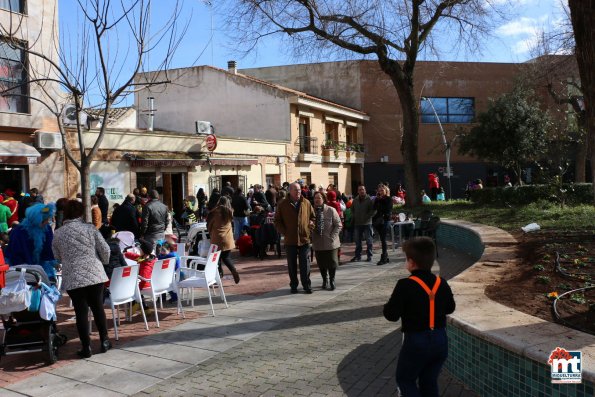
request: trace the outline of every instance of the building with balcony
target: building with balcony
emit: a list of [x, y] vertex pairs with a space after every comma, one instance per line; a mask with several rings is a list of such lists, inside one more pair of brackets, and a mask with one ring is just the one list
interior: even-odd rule
[[[168, 70], [167, 79], [175, 83], [155, 86], [138, 91], [135, 97], [135, 108], [138, 109], [138, 125], [148, 138], [158, 133], [184, 138], [188, 144], [186, 152], [195, 157], [189, 166], [196, 169], [164, 170], [164, 161], [172, 159], [169, 151], [143, 150], [138, 147], [134, 148], [134, 160], [128, 162], [129, 171], [137, 176], [131, 179], [130, 187], [139, 185], [141, 180], [159, 186], [166, 186], [160, 175], [164, 173], [180, 174], [183, 194], [194, 194], [199, 186], [209, 191], [229, 181], [234, 186], [247, 187], [254, 184], [281, 184], [286, 181], [302, 180], [324, 186], [332, 182], [348, 194], [353, 190], [350, 181], [363, 179], [362, 165], [364, 149], [362, 127], [368, 116], [361, 111], [298, 91], [238, 73], [233, 62], [227, 70], [206, 66]], [[137, 82], [165, 80], [165, 74], [148, 73], [137, 76]], [[208, 135], [214, 135], [218, 143], [214, 150], [208, 151], [205, 141]], [[149, 111], [149, 103], [153, 104], [155, 111]], [[120, 145], [119, 152], [126, 149]]]
[[28, 82], [36, 76], [47, 76], [47, 63], [38, 57], [28, 54], [27, 49], [40, 53], [57, 62], [58, 58], [57, 27], [57, 0], [11, 0], [0, 2], [0, 23], [5, 30], [15, 29], [11, 37], [0, 37], [0, 90], [3, 94], [0, 98], [0, 193], [10, 188], [18, 192], [37, 187], [47, 200], [53, 201], [62, 196], [64, 189], [64, 159], [60, 152], [62, 142], [56, 118], [40, 101], [47, 101], [51, 98], [59, 98], [58, 86], [51, 82], [45, 82], [43, 86]]
[[[414, 91], [428, 100], [420, 100], [419, 157], [418, 175], [421, 186], [405, 188], [417, 193], [420, 189], [427, 188], [426, 175], [431, 172], [439, 174], [443, 185], [447, 186], [445, 153], [440, 126], [435, 119], [437, 115], [452, 147], [451, 168], [452, 197], [463, 197], [467, 181], [479, 178], [502, 183], [505, 171], [476, 158], [458, 155], [456, 135], [463, 129], [469, 128], [478, 113], [487, 110], [489, 100], [511, 91], [515, 82], [527, 69], [528, 64], [460, 62], [437, 62], [417, 61]], [[370, 121], [362, 125], [363, 141], [365, 145], [365, 182], [369, 189], [378, 183], [388, 181], [392, 188], [399, 182], [405, 182], [403, 160], [400, 150], [402, 130], [402, 117], [399, 100], [395, 88], [387, 75], [381, 71], [376, 61], [361, 60], [267, 67], [240, 70], [244, 74], [309, 93], [348, 107], [359, 109], [369, 115]], [[334, 136], [333, 126], [329, 126], [329, 135]], [[538, 95], [548, 96], [547, 92]]]

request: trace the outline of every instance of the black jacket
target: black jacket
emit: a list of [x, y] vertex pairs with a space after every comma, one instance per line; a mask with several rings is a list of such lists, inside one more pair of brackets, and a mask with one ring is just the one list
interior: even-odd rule
[[149, 234], [162, 233], [165, 231], [168, 221], [168, 209], [163, 203], [156, 199], [152, 199], [144, 206], [142, 214], [141, 235]]
[[253, 208], [257, 205], [261, 206], [264, 209], [268, 211], [270, 209], [268, 201], [266, 199], [265, 194], [261, 191], [257, 192], [254, 192], [252, 199], [252, 206]]
[[392, 198], [389, 196], [383, 196], [382, 198], [376, 197], [373, 204], [373, 207], [376, 211], [375, 218], [382, 216], [384, 221], [390, 220], [393, 206], [392, 202]]
[[102, 217], [102, 223], [107, 223], [108, 221], [109, 202], [106, 196], [104, 195], [99, 195], [98, 198], [98, 205], [101, 211]]
[[230, 186], [224, 186], [221, 191], [221, 195], [225, 195], [231, 198], [234, 194], [234, 189]]
[[111, 221], [112, 225], [117, 232], [122, 231], [129, 231], [134, 234], [135, 238], [139, 238], [139, 225], [137, 215], [137, 210], [134, 205], [127, 200], [125, 200], [119, 207], [115, 209], [112, 215]]
[[245, 217], [247, 216], [246, 211], [250, 209], [249, 208], [246, 198], [242, 193], [242, 195], [238, 194], [234, 194], [231, 201], [231, 205], [233, 209], [233, 216], [236, 217]]
[[[401, 318], [403, 332], [417, 332], [429, 329], [429, 299], [428, 295], [422, 287], [416, 282], [409, 278], [405, 278], [398, 281], [389, 300], [384, 306], [383, 314], [385, 318], [390, 321], [397, 321]], [[441, 283], [435, 297], [435, 328], [442, 328], [446, 327], [446, 315], [453, 313], [456, 307], [451, 288], [445, 279], [441, 277]], [[429, 271], [417, 270], [413, 270], [412, 275], [416, 276], [422, 280], [431, 290], [437, 277]]]
[[109, 264], [103, 264], [105, 272], [109, 279], [111, 279], [114, 269], [118, 267], [123, 267], [128, 266], [126, 262], [120, 248], [118, 239], [113, 238], [106, 241], [110, 248]]

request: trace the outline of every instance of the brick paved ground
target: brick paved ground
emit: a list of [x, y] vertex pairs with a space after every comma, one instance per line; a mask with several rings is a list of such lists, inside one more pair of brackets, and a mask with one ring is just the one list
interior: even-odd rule
[[[320, 290], [320, 276], [314, 271], [312, 275], [314, 294], [289, 294], [284, 260], [246, 261], [238, 262], [243, 281], [237, 286], [230, 280], [224, 281], [231, 308], [224, 309], [221, 303], [216, 303], [216, 317], [204, 316], [207, 309], [205, 298], [197, 299], [194, 315], [174, 327], [155, 333], [154, 324], [150, 333], [129, 324], [123, 324], [131, 337], [106, 354], [95, 355], [90, 359], [49, 367], [46, 373], [32, 367], [23, 380], [1, 385], [0, 396], [73, 396], [172, 395], [248, 395], [308, 395], [389, 396], [395, 394], [394, 373], [401, 337], [397, 323], [389, 323], [382, 318], [382, 306], [388, 298], [397, 279], [405, 275], [400, 251], [390, 252], [391, 264], [380, 267], [364, 262], [342, 266], [337, 273], [337, 290], [333, 292]], [[469, 260], [460, 260], [460, 255], [441, 249], [439, 261], [442, 275], [449, 278], [468, 266]], [[471, 396], [464, 386], [444, 372], [440, 379], [443, 396]], [[2, 371], [23, 377], [22, 369], [4, 367]], [[352, 256], [353, 247], [346, 246], [343, 260]]]
[[[141, 392], [138, 396], [170, 396], [174, 395], [215, 396], [377, 396], [390, 396], [396, 394], [394, 375], [401, 337], [397, 324], [386, 321], [382, 315], [382, 307], [392, 290], [397, 279], [407, 274], [402, 265], [389, 268], [359, 264], [340, 269], [337, 276], [340, 287], [342, 275], [359, 269], [370, 274], [370, 279], [299, 315], [282, 322], [263, 333], [214, 357]], [[442, 276], [450, 278], [468, 266], [468, 262], [457, 262], [451, 252], [442, 250]], [[463, 385], [444, 373], [440, 380], [444, 396], [473, 396]], [[274, 295], [285, 295], [287, 291], [277, 291], [268, 295], [274, 303]], [[306, 298], [303, 294], [294, 299]], [[327, 293], [322, 291], [315, 294]]]

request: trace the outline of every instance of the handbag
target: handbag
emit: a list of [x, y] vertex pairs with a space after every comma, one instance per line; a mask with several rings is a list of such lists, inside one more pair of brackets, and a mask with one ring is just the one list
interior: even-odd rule
[[26, 282], [25, 276], [26, 270], [21, 268], [21, 274], [17, 280], [6, 285], [6, 287], [1, 290], [0, 297], [0, 314], [8, 314], [12, 312], [17, 312], [22, 311], [28, 308], [31, 302], [31, 293], [29, 287]]

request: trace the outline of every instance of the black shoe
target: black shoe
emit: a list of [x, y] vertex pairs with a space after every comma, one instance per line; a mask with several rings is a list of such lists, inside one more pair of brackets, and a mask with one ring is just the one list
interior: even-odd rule
[[382, 258], [381, 260], [377, 262], [377, 266], [380, 266], [385, 264], [388, 262], [385, 262]]
[[327, 278], [323, 278], [322, 289], [326, 289], [327, 287]]
[[81, 350], [77, 351], [77, 355], [81, 358], [89, 358], [92, 356], [92, 352], [90, 347], [84, 348], [84, 346]]
[[355, 256], [349, 261], [352, 262], [356, 262], [361, 261], [361, 257], [357, 256]]
[[330, 279], [330, 288], [328, 288], [332, 291], [335, 290], [335, 281], [334, 279]]
[[305, 293], [308, 294], [312, 294], [313, 292], [311, 288], [304, 288]]
[[238, 284], [240, 281], [240, 277], [237, 271], [238, 270], [233, 270], [232, 273], [235, 284]]
[[297, 294], [298, 292], [297, 288], [292, 288], [291, 291], [292, 294]]
[[109, 340], [105, 340], [101, 342], [101, 345], [100, 349], [101, 353], [105, 353], [106, 352], [113, 347], [110, 341]]
[[368, 256], [366, 260], [366, 262], [371, 262], [372, 260], [372, 256]]

